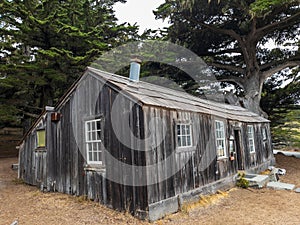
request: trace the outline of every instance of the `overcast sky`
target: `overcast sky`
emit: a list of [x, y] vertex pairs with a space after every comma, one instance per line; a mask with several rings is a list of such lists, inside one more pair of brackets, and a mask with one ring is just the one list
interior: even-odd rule
[[116, 12], [116, 16], [119, 20], [119, 23], [128, 22], [131, 24], [137, 23], [140, 27], [140, 33], [141, 33], [146, 29], [155, 29], [162, 28], [167, 26], [167, 22], [163, 22], [162, 20], [155, 20], [155, 15], [151, 12], [156, 9], [160, 4], [164, 3], [164, 0], [127, 0], [127, 3], [123, 4], [121, 3], [117, 3], [114, 8]]

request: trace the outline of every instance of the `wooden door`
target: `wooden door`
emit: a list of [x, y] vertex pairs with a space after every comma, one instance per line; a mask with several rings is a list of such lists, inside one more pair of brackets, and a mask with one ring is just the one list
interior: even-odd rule
[[241, 131], [239, 130], [234, 130], [234, 136], [236, 148], [237, 164], [238, 170], [244, 170], [244, 158], [242, 149], [241, 140]]

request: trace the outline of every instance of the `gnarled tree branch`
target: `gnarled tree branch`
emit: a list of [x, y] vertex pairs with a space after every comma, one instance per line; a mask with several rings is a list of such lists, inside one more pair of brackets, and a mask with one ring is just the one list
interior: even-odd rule
[[267, 34], [267, 33], [287, 27], [291, 26], [291, 24], [293, 21], [298, 22], [300, 22], [300, 12], [297, 13], [287, 18], [274, 23], [269, 24], [256, 30], [257, 36], [258, 37], [260, 38]]
[[264, 80], [276, 73], [279, 72], [284, 69], [290, 67], [300, 66], [300, 61], [288, 61], [286, 62], [281, 64], [273, 68], [262, 73], [262, 76]]
[[243, 80], [244, 79], [240, 77], [230, 76], [225, 76], [220, 79], [217, 79], [219, 83], [220, 82], [229, 82], [237, 84], [242, 88], [244, 89]]
[[273, 61], [269, 63], [266, 63], [260, 66], [260, 70], [263, 72], [265, 71], [263, 70], [268, 70], [272, 68], [273, 66], [278, 65], [285, 64], [283, 63], [290, 62], [298, 61], [300, 60], [300, 56], [293, 56], [295, 57], [291, 57], [287, 59], [281, 60], [276, 61], [276, 60]]
[[241, 73], [244, 73], [244, 69], [236, 66], [223, 64], [212, 62], [207, 62], [206, 61], [207, 65], [216, 67], [220, 69], [224, 69], [226, 70], [233, 71]]

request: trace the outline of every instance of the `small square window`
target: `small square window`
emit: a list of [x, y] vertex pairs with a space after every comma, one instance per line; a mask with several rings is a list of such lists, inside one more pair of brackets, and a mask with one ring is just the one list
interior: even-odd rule
[[192, 139], [191, 124], [177, 124], [177, 147], [182, 148], [188, 147], [192, 147]]
[[46, 146], [46, 134], [45, 130], [37, 130], [37, 147], [40, 147], [41, 148]]

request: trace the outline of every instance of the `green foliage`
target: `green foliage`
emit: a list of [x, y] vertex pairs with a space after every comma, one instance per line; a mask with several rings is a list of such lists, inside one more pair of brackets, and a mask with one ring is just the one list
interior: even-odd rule
[[0, 128], [6, 125], [15, 126], [19, 125], [20, 123], [20, 117], [18, 117], [19, 112], [17, 108], [15, 106], [9, 105], [2, 105], [1, 103], [0, 108]]
[[291, 149], [300, 149], [300, 108], [298, 109], [287, 110], [287, 112], [282, 115], [282, 117], [278, 123], [277, 122], [278, 125], [272, 127], [271, 129], [274, 145], [275, 143], [275, 148], [283, 148], [288, 150]]
[[286, 117], [286, 114], [290, 111], [288, 110], [294, 109], [296, 105], [300, 103], [300, 83], [299, 68], [292, 71], [291, 75], [285, 75], [279, 74], [273, 76], [265, 82], [263, 89], [261, 101], [261, 106], [264, 111], [268, 114], [271, 121], [271, 126], [273, 127], [285, 123], [282, 119]]
[[245, 179], [245, 173], [241, 172], [239, 174], [238, 172], [238, 177], [236, 182], [236, 186], [238, 187], [245, 188], [245, 189], [249, 187], [249, 181]]
[[[218, 78], [223, 81], [235, 86], [235, 92], [239, 97], [243, 97], [247, 104], [243, 104], [251, 110], [260, 113], [259, 104], [263, 84], [267, 78], [289, 66], [294, 69], [299, 63], [299, 37], [300, 15], [299, 0], [220, 0], [222, 1], [214, 0], [209, 1], [205, 0], [166, 0], [155, 12], [157, 18], [167, 19], [171, 25], [167, 30], [168, 33], [167, 38], [173, 42], [179, 44], [188, 48], [204, 59], [213, 69]], [[282, 48], [270, 49], [263, 46], [270, 41], [279, 45], [288, 44], [290, 48]], [[237, 105], [239, 101], [233, 103]]]
[[270, 13], [272, 13], [272, 10], [277, 7], [283, 7], [286, 5], [293, 3], [299, 3], [299, 1], [297, 0], [257, 0], [250, 4], [250, 11], [249, 11], [252, 16], [263, 17]]
[[45, 105], [53, 105], [65, 91], [83, 72], [86, 67], [104, 52], [133, 39], [137, 38], [137, 27], [117, 24], [113, 9], [113, 5], [117, 2], [125, 2], [116, 0], [105, 0], [101, 1], [91, 0], [60, 1], [56, 0], [45, 0], [41, 1], [29, 0], [25, 1], [5, 0], [1, 2], [0, 13], [0, 72], [0, 93], [0, 101], [3, 108], [13, 104], [16, 110], [10, 110], [11, 115], [1, 116], [0, 127], [4, 124], [20, 124], [19, 117], [23, 120], [30, 115], [39, 114]]

